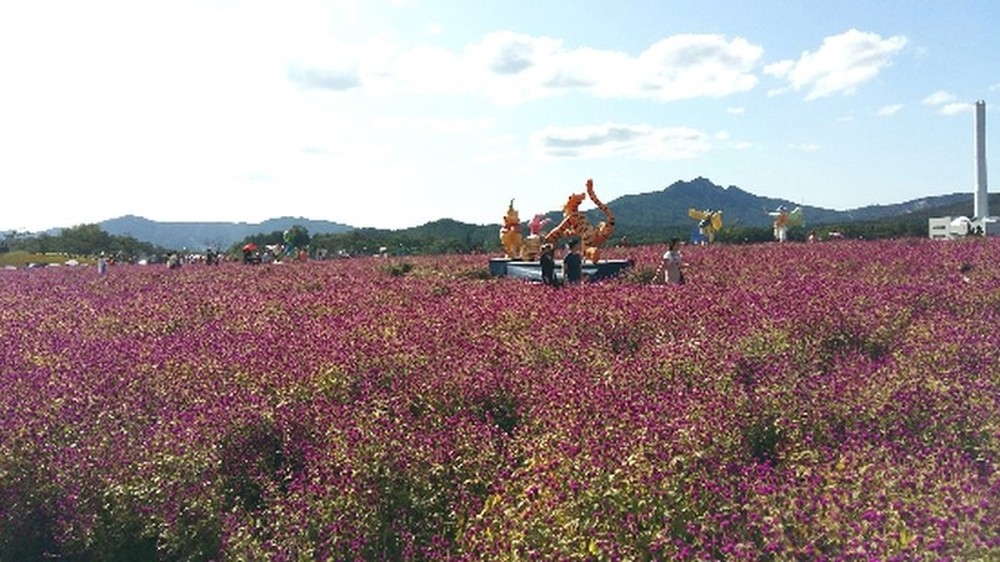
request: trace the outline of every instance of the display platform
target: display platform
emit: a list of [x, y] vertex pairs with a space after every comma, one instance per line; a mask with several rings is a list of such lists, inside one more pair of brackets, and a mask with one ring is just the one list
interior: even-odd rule
[[[490, 274], [495, 277], [512, 277], [541, 282], [541, 267], [539, 261], [523, 261], [504, 258], [491, 258], [489, 265]], [[597, 281], [618, 276], [618, 275], [633, 264], [627, 260], [601, 260], [596, 264], [585, 261], [582, 267], [583, 274], [586, 281]], [[562, 260], [556, 260], [556, 275], [561, 281], [562, 277]]]

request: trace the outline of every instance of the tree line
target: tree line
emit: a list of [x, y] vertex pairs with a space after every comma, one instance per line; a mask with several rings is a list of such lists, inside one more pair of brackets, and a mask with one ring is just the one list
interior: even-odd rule
[[63, 229], [57, 234], [34, 234], [12, 231], [5, 233], [0, 241], [0, 253], [15, 252], [23, 252], [31, 254], [62, 254], [78, 257], [96, 256], [102, 253], [121, 261], [132, 261], [142, 258], [166, 254], [171, 250], [147, 242], [143, 242], [129, 236], [110, 235], [97, 224], [84, 224]]
[[[305, 227], [298, 226], [294, 243], [296, 248], [307, 248], [313, 256], [320, 254], [330, 257], [371, 255], [384, 253], [392, 255], [430, 255], [499, 252], [501, 248], [498, 235], [500, 225], [474, 225], [446, 219], [417, 227], [401, 230], [389, 230], [365, 228], [337, 234], [309, 234]], [[32, 234], [13, 231], [5, 233], [0, 241], [0, 253], [16, 251], [38, 254], [55, 253], [73, 256], [95, 256], [103, 253], [124, 262], [166, 255], [174, 250], [126, 236], [108, 234], [98, 224], [84, 224], [61, 230], [58, 234]], [[822, 238], [830, 237], [830, 233], [847, 238], [871, 239], [927, 236], [927, 218], [922, 216], [881, 220], [794, 227], [789, 230], [789, 240], [804, 241], [812, 231]], [[625, 237], [631, 245], [665, 244], [672, 238], [688, 239], [694, 227], [684, 226], [630, 228], [620, 225], [609, 244], [618, 244]], [[729, 224], [716, 237], [717, 243], [759, 243], [773, 240], [772, 229], [764, 227], [744, 227]], [[240, 255], [242, 247], [249, 243], [262, 247], [270, 245], [285, 245], [285, 231], [275, 231], [250, 236], [232, 245], [225, 252], [235, 257]]]

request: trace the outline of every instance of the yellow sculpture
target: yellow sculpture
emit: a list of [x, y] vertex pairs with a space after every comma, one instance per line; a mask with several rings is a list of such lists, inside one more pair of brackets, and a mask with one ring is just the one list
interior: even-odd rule
[[512, 199], [503, 221], [503, 225], [500, 230], [499, 235], [501, 244], [504, 249], [506, 257], [512, 259], [518, 258], [521, 254], [522, 240], [520, 221], [518, 212], [514, 208]]
[[541, 241], [540, 237], [530, 235], [523, 239], [520, 254], [520, 259], [524, 261], [537, 261], [539, 258], [541, 250]]
[[[585, 257], [593, 263], [597, 264], [600, 254], [600, 248], [611, 236], [614, 230], [615, 219], [609, 208], [598, 199], [594, 191], [592, 178], [586, 181], [586, 193], [571, 194], [563, 208], [564, 217], [560, 224], [551, 230], [544, 238], [545, 242], [553, 243], [562, 237], [575, 237], [581, 240]], [[580, 204], [588, 197], [604, 213], [606, 220], [599, 223], [596, 227], [590, 224], [584, 214], [579, 211]]]
[[689, 217], [699, 221], [699, 229], [702, 235], [711, 243], [714, 241], [714, 237], [717, 232], [721, 231], [722, 225], [722, 210], [698, 210], [691, 208], [688, 212]]

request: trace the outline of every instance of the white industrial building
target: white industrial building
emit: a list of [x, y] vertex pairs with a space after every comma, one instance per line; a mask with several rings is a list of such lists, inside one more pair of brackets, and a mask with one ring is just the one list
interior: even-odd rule
[[973, 217], [936, 217], [928, 219], [929, 236], [933, 239], [952, 239], [972, 235], [1000, 235], [1000, 218], [990, 215], [989, 208], [986, 157], [986, 145], [985, 102], [981, 100], [975, 103], [975, 184]]

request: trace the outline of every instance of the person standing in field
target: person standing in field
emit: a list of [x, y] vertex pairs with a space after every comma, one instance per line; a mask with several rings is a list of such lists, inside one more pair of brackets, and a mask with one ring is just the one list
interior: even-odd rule
[[579, 238], [573, 238], [570, 242], [568, 247], [569, 251], [563, 260], [563, 277], [567, 285], [575, 285], [582, 282], [582, 265], [581, 242]]
[[683, 271], [684, 266], [681, 253], [679, 249], [680, 241], [677, 237], [670, 240], [668, 249], [664, 254], [662, 260], [661, 269], [663, 273], [663, 279], [666, 284], [684, 284], [685, 282]]
[[181, 259], [177, 252], [172, 252], [167, 259], [167, 267], [170, 269], [176, 269], [181, 267]]
[[555, 268], [554, 247], [551, 243], [546, 243], [541, 246], [539, 259], [541, 267], [541, 272], [542, 282], [546, 285], [555, 287], [559, 287], [559, 281], [555, 274]]

